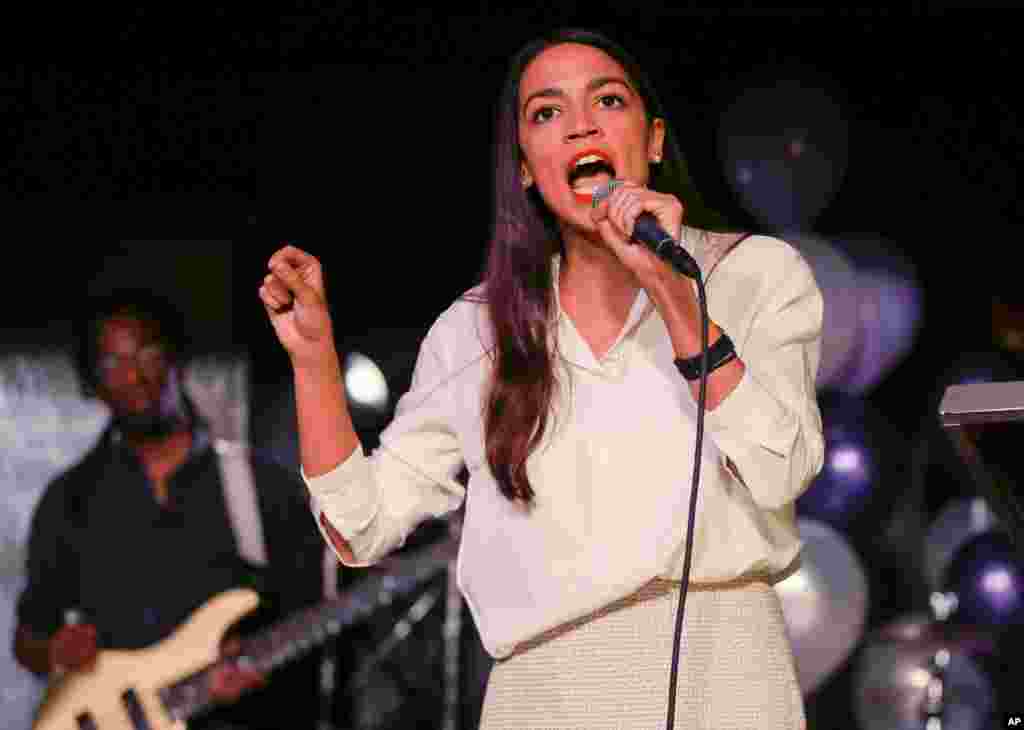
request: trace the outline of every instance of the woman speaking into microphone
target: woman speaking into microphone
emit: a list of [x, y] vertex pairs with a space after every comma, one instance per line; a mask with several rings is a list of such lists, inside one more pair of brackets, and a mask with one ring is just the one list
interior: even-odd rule
[[[488, 652], [495, 658], [481, 717], [481, 728], [664, 728], [666, 712], [679, 728], [802, 728], [805, 717], [779, 601], [772, 587], [799, 558], [794, 502], [821, 468], [824, 447], [815, 387], [823, 313], [822, 297], [808, 265], [793, 248], [777, 238], [717, 231], [690, 185], [673, 131], [645, 75], [624, 49], [597, 33], [567, 29], [528, 44], [512, 58], [496, 121], [493, 228], [483, 280], [439, 315], [421, 345], [412, 382], [373, 454], [364, 453], [348, 413], [320, 264], [308, 253], [288, 245], [272, 255], [259, 295], [293, 366], [302, 470], [322, 533], [347, 566], [369, 566], [397, 548], [420, 521], [466, 506], [458, 563], [459, 584]], [[708, 356], [704, 397], [700, 397], [703, 320], [697, 286], [645, 246], [632, 243], [635, 221], [647, 213], [695, 260], [706, 288]], [[683, 603], [682, 652], [674, 662], [674, 623]], [[688, 516], [696, 466], [700, 477], [692, 533]], [[454, 478], [466, 466], [468, 487]]]

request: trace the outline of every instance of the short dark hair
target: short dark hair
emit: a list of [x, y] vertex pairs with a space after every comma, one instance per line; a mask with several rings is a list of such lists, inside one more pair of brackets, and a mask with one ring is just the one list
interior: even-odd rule
[[88, 397], [95, 397], [99, 383], [97, 368], [100, 332], [104, 323], [117, 316], [131, 317], [154, 326], [158, 334], [158, 340], [166, 347], [168, 359], [173, 363], [184, 364], [188, 358], [188, 338], [185, 317], [179, 308], [169, 299], [149, 289], [121, 288], [101, 295], [88, 298], [73, 324], [74, 349], [73, 362], [83, 393]]

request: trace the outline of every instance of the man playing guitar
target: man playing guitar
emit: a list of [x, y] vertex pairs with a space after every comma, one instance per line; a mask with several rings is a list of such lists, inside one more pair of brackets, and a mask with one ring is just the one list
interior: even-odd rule
[[[305, 502], [303, 485], [284, 468], [247, 451], [266, 550], [266, 565], [257, 567], [241, 557], [223, 493], [223, 457], [180, 386], [186, 336], [178, 314], [165, 302], [142, 291], [113, 295], [83, 315], [75, 361], [85, 390], [103, 401], [112, 411], [111, 425], [84, 459], [49, 484], [33, 515], [27, 562], [27, 585], [18, 602], [14, 652], [19, 663], [38, 675], [90, 671], [99, 649], [143, 649], [167, 638], [209, 598], [241, 585], [255, 587], [264, 595], [262, 620], [291, 612], [321, 599], [323, 544]], [[209, 692], [221, 705], [190, 726], [198, 728], [314, 728], [317, 706], [317, 657], [313, 655], [269, 677], [246, 667], [223, 662], [209, 673]], [[224, 654], [239, 650], [240, 643], [234, 637], [221, 645]]]

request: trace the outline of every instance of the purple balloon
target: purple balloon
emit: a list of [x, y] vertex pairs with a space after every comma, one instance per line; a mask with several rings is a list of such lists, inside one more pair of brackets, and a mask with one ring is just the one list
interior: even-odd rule
[[950, 499], [927, 529], [924, 540], [923, 559], [923, 573], [928, 586], [933, 590], [940, 590], [946, 573], [951, 562], [961, 548], [973, 538], [997, 528], [998, 519], [986, 500], [979, 496]]
[[945, 589], [957, 596], [957, 608], [951, 619], [958, 623], [1002, 627], [1024, 623], [1024, 566], [1009, 536], [1003, 532], [994, 530], [974, 537], [960, 548], [946, 572]]
[[842, 102], [836, 99], [834, 85], [829, 79], [799, 79], [774, 77], [741, 91], [723, 113], [718, 131], [718, 147], [725, 175], [744, 207], [761, 222], [783, 230], [811, 230], [813, 222], [838, 191], [847, 167], [849, 130]]
[[810, 486], [796, 501], [798, 515], [819, 520], [839, 529], [847, 528], [867, 505], [880, 472], [880, 456], [875, 447], [874, 426], [880, 426], [864, 402], [851, 396], [822, 397], [821, 405], [823, 428], [826, 443], [824, 464], [822, 470]]

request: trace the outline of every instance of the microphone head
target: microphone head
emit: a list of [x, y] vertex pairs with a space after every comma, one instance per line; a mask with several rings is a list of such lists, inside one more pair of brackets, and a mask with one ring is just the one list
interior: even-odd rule
[[614, 189], [622, 185], [623, 181], [613, 179], [595, 188], [592, 194], [592, 207], [595, 208], [605, 199], [609, 196]]

